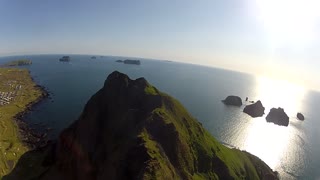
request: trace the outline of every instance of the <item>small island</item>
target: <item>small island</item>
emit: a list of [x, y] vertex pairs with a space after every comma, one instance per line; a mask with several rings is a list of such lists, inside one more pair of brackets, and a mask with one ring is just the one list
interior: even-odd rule
[[289, 124], [289, 118], [287, 114], [285, 113], [284, 109], [279, 107], [280, 108], [272, 108], [266, 117], [266, 121], [269, 122], [271, 122], [278, 125], [283, 126], [288, 126]]
[[21, 60], [16, 60], [9, 62], [3, 65], [6, 66], [20, 66], [31, 65], [32, 63], [32, 61], [27, 59], [19, 59]]
[[116, 60], [116, 62], [120, 63], [129, 64], [136, 65], [140, 65], [141, 64], [140, 60], [135, 60], [128, 59], [124, 60]]
[[258, 117], [262, 117], [264, 114], [265, 107], [262, 104], [260, 100], [259, 99], [256, 103], [245, 106], [245, 107], [243, 111], [245, 113], [249, 115], [254, 118]]
[[238, 96], [231, 95], [227, 97], [225, 98], [227, 99], [221, 101], [226, 105], [237, 106], [242, 106], [242, 99]]
[[305, 118], [303, 114], [299, 112], [298, 112], [296, 116], [297, 116], [297, 119], [302, 121], [306, 119]]
[[64, 62], [69, 62], [70, 60], [70, 56], [63, 56], [63, 57], [59, 59], [59, 61]]

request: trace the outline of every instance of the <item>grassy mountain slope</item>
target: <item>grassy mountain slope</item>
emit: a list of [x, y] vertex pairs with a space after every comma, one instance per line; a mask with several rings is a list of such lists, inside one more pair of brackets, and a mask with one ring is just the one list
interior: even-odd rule
[[207, 132], [197, 120], [193, 118], [177, 100], [151, 86], [145, 79], [141, 78], [132, 81], [127, 75], [115, 71], [108, 76], [103, 88], [91, 97], [79, 119], [61, 133], [58, 142], [48, 154], [44, 164], [48, 169], [36, 178], [43, 179], [162, 179], [277, 179], [276, 175], [266, 164], [256, 157], [240, 150], [227, 148], [221, 144]]

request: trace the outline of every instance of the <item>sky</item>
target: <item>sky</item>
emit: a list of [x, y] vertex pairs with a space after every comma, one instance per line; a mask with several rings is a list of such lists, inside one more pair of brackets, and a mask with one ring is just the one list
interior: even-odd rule
[[35, 54], [89, 54], [123, 56], [171, 60], [235, 70], [273, 78], [285, 79], [306, 87], [320, 90], [320, 0], [314, 0], [53, 0], [0, 0], [0, 56]]

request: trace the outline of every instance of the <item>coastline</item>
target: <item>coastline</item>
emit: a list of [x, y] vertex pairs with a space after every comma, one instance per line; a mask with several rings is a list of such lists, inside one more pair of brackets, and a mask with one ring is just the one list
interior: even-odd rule
[[45, 88], [44, 86], [39, 85], [35, 83], [34, 79], [31, 77], [33, 82], [37, 85], [35, 87], [39, 90], [41, 91], [41, 95], [34, 101], [33, 101], [26, 105], [25, 109], [14, 116], [13, 119], [16, 122], [19, 129], [19, 135], [22, 143], [27, 146], [29, 150], [33, 150], [38, 148], [41, 147], [45, 147], [48, 142], [47, 138], [46, 133], [41, 133], [36, 130], [31, 128], [29, 123], [28, 123], [24, 120], [24, 116], [30, 112], [38, 105], [49, 97], [49, 93]]
[[0, 106], [0, 180], [5, 175], [11, 172], [16, 165], [21, 156], [27, 152], [34, 149], [45, 146], [47, 143], [46, 135], [39, 133], [36, 129], [32, 129], [29, 124], [24, 119], [25, 115], [34, 109], [34, 107], [49, 97], [49, 93], [44, 87], [37, 84], [32, 77], [30, 72], [28, 69], [11, 67], [0, 67], [0, 89], [2, 102], [9, 100]]

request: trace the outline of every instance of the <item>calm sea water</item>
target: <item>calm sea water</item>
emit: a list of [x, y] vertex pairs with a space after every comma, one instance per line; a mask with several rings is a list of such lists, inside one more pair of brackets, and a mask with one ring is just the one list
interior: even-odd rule
[[[31, 123], [33, 127], [40, 129], [45, 125], [54, 129], [49, 136], [54, 137], [64, 128], [78, 118], [85, 104], [93, 94], [103, 86], [104, 81], [108, 75], [115, 70], [128, 74], [132, 78], [144, 77], [154, 86], [178, 99], [204, 126], [212, 135], [225, 144], [251, 152], [263, 160], [272, 168], [280, 173], [282, 179], [320, 179], [320, 133], [318, 129], [320, 125], [319, 113], [320, 101], [320, 94], [294, 85], [265, 78], [252, 76], [247, 74], [201, 66], [164, 61], [142, 59], [140, 66], [116, 63], [115, 60], [124, 58], [106, 56], [102, 58], [92, 59], [88, 56], [82, 55], [71, 55], [71, 63], [62, 63], [57, 60], [63, 55], [38, 55], [34, 56], [22, 56], [32, 60], [33, 64], [28, 68], [37, 83], [46, 87], [52, 94], [52, 100], [48, 99], [43, 102], [32, 112], [27, 115], [26, 120]], [[221, 103], [222, 99], [231, 94], [238, 95], [243, 98], [247, 97], [255, 101], [260, 99], [266, 108], [266, 115], [271, 107], [283, 107], [290, 118], [290, 123], [288, 127], [283, 127], [265, 122], [265, 117], [253, 119], [242, 112], [244, 106], [240, 108], [234, 107], [228, 107]], [[306, 117], [306, 121], [300, 121], [295, 118], [296, 112], [302, 112]], [[1, 63], [22, 57], [4, 57], [0, 58]]]

